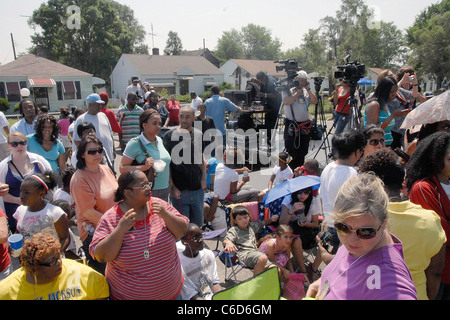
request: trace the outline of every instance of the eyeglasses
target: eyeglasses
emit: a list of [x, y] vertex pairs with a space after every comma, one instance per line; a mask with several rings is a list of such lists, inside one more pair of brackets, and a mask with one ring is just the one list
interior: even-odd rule
[[373, 227], [361, 227], [354, 230], [349, 226], [343, 223], [335, 223], [335, 227], [337, 231], [341, 234], [346, 236], [353, 232], [355, 232], [356, 236], [360, 239], [366, 240], [371, 239], [375, 237], [377, 232], [381, 229], [381, 225], [377, 230]]
[[96, 153], [101, 154], [103, 154], [104, 151], [102, 147], [97, 148], [99, 149], [93, 149], [87, 150], [87, 154], [91, 155], [95, 155]]
[[378, 146], [378, 144], [380, 144], [384, 145], [385, 141], [385, 139], [371, 139], [368, 141], [371, 146]]
[[21, 141], [17, 141], [19, 142], [13, 141], [15, 142], [10, 142], [10, 145], [15, 148], [16, 147], [18, 147], [18, 145], [25, 146], [27, 145], [27, 141], [25, 140]]
[[52, 267], [56, 266], [61, 259], [61, 258], [60, 254], [58, 257], [56, 257], [53, 259], [48, 263], [38, 263], [39, 266], [48, 267]]
[[153, 183], [152, 182], [149, 182], [145, 183], [139, 187], [131, 187], [127, 189], [135, 190], [136, 189], [151, 190], [152, 188]]

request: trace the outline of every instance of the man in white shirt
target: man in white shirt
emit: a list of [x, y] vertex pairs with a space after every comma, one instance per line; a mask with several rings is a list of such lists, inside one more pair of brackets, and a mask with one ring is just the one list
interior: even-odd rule
[[191, 92], [190, 94], [191, 100], [192, 98], [191, 107], [196, 111], [199, 104], [203, 102], [201, 98], [197, 96], [196, 92]]
[[219, 163], [216, 168], [214, 183], [214, 191], [220, 200], [232, 201], [233, 203], [248, 202], [262, 200], [265, 194], [261, 193], [253, 187], [249, 185], [245, 186], [246, 183], [250, 181], [250, 177], [245, 175], [242, 177], [242, 181], [238, 183], [239, 178], [237, 172], [229, 167], [231, 165], [236, 162], [236, 152], [232, 148], [225, 151], [223, 158], [223, 163]]
[[110, 159], [113, 166], [114, 154], [114, 144], [112, 128], [111, 129], [110, 123], [107, 117], [104, 113], [100, 112], [101, 106], [104, 102], [99, 98], [101, 97], [97, 94], [94, 93], [89, 95], [86, 99], [88, 111], [78, 117], [75, 123], [74, 129], [73, 139], [78, 148], [79, 143], [82, 139], [78, 136], [77, 129], [78, 125], [83, 122], [90, 122], [94, 125], [96, 133], [96, 137], [101, 141], [109, 159]]
[[145, 93], [143, 87], [142, 80], [135, 76], [131, 77], [132, 84], [126, 88], [125, 97], [128, 97], [128, 94], [131, 92], [135, 93], [138, 97], [138, 101], [137, 104], [142, 108], [145, 103]]
[[[321, 175], [320, 182], [319, 194], [322, 200], [323, 212], [330, 230], [329, 231], [332, 235], [335, 234], [334, 227], [334, 221], [330, 215], [334, 207], [336, 198], [340, 188], [347, 180], [357, 175], [357, 172], [354, 166], [364, 152], [364, 146], [367, 144], [363, 134], [357, 130], [350, 130], [333, 137], [332, 142], [332, 146], [334, 153], [337, 157], [335, 161], [327, 165]], [[337, 237], [332, 239], [336, 242], [334, 242], [334, 249], [337, 250], [339, 243], [339, 239]]]

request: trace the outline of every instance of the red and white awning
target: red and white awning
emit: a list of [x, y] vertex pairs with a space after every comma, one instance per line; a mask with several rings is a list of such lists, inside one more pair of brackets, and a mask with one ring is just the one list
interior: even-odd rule
[[56, 82], [51, 78], [29, 78], [28, 80], [30, 84], [30, 87], [49, 87], [56, 86]]

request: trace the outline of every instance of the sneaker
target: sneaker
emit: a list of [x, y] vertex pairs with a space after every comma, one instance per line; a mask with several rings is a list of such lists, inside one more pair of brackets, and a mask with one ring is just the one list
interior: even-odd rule
[[206, 225], [203, 225], [201, 229], [203, 230], [201, 231], [207, 232], [214, 231], [214, 229], [209, 221], [208, 223], [204, 224]]

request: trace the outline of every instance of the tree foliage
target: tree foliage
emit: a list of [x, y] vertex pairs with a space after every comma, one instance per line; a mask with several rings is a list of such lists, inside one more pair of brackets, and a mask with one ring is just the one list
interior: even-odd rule
[[217, 57], [223, 61], [230, 59], [243, 59], [270, 60], [275, 60], [279, 58], [281, 51], [281, 42], [277, 37], [273, 38], [270, 30], [265, 27], [253, 24], [249, 24], [246, 26], [242, 27], [240, 31], [233, 29], [230, 31], [223, 32], [222, 37], [218, 39], [218, 44], [215, 53]]
[[74, 16], [68, 9], [71, 4], [63, 0], [49, 0], [34, 11], [28, 22], [33, 28], [39, 27], [42, 31], [33, 35], [32, 40], [33, 46], [30, 51], [34, 53], [40, 52], [47, 58], [90, 73], [108, 82], [112, 69], [123, 53], [148, 53], [148, 47], [143, 42], [145, 38], [145, 29], [137, 21], [132, 10], [128, 7], [111, 0], [77, 0], [76, 5], [79, 9], [79, 27], [69, 28], [67, 22]]
[[164, 50], [164, 54], [167, 55], [180, 55], [183, 49], [182, 43], [180, 38], [178, 36], [177, 32], [171, 31], [169, 31], [165, 49]]
[[415, 68], [419, 74], [425, 74], [429, 76], [437, 82], [439, 88], [444, 80], [450, 80], [450, 41], [448, 36], [450, 33], [450, 0], [442, 0], [441, 2], [430, 6], [417, 17], [413, 26], [408, 29], [407, 36], [408, 43], [412, 51], [409, 61]]

